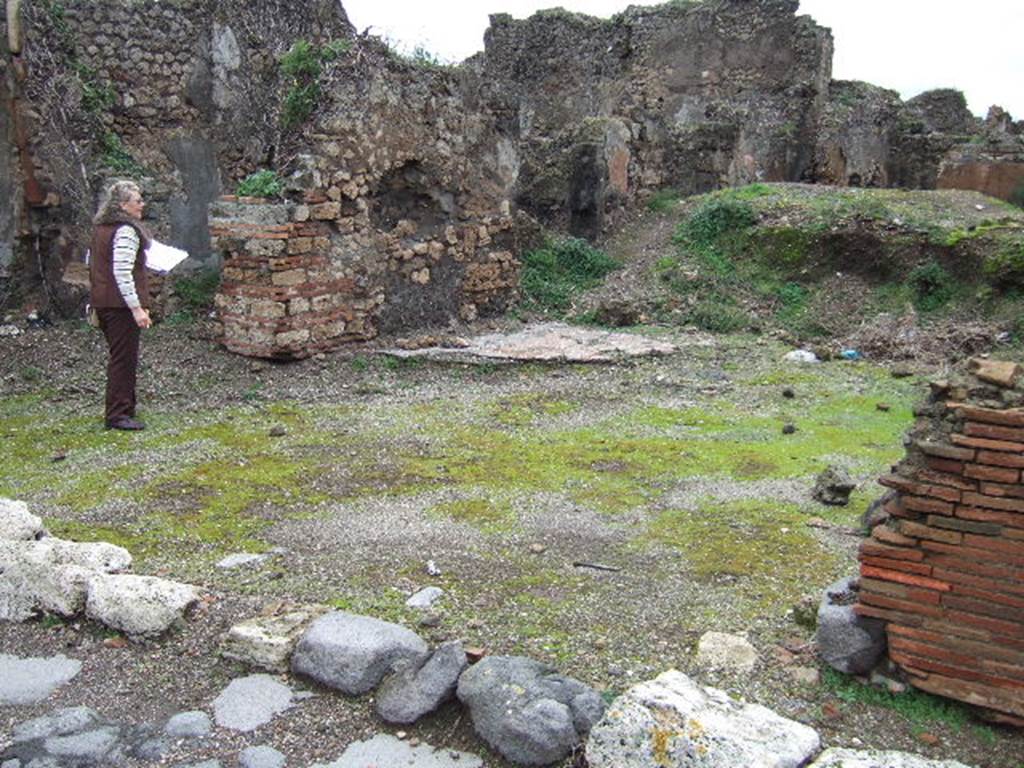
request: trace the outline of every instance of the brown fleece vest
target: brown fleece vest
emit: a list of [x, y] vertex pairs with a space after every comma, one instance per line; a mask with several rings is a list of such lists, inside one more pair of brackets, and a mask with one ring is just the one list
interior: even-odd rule
[[[90, 304], [96, 308], [126, 308], [126, 304], [118, 288], [113, 272], [113, 242], [116, 231], [120, 226], [135, 226], [123, 222], [97, 225], [94, 230], [90, 250]], [[140, 244], [136, 254], [132, 273], [137, 294], [141, 307], [148, 308], [150, 304], [149, 286], [146, 272], [144, 251], [147, 238], [144, 233], [135, 227], [140, 237]]]

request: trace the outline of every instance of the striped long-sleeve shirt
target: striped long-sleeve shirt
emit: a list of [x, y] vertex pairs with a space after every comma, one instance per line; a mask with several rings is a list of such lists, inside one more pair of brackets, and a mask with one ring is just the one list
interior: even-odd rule
[[139, 234], [133, 226], [123, 225], [116, 230], [113, 242], [113, 273], [118, 289], [128, 308], [133, 309], [140, 306], [133, 275], [133, 270], [140, 243]]

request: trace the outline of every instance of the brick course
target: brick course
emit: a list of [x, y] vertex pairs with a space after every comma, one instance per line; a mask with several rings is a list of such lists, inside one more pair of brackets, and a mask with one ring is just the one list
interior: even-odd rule
[[[518, 292], [520, 263], [508, 250], [497, 250], [497, 244], [514, 240], [513, 219], [508, 215], [482, 216], [478, 222], [461, 230], [448, 226], [442, 235], [435, 232], [418, 237], [418, 224], [402, 219], [389, 231], [381, 231], [367, 216], [366, 187], [356, 185], [349, 195], [365, 205], [351, 210], [337, 201], [337, 189], [306, 191], [303, 203], [223, 196], [210, 207], [212, 244], [222, 258], [222, 282], [216, 303], [223, 345], [242, 355], [292, 360], [335, 349], [343, 343], [372, 339], [388, 317], [418, 312], [417, 302], [440, 305], [435, 313], [469, 320], [508, 303]], [[454, 272], [457, 278], [456, 291], [444, 282], [451, 277], [434, 278]], [[435, 291], [443, 302], [428, 295]]]
[[[883, 508], [891, 517], [880, 522], [859, 548], [861, 580], [857, 613], [886, 621], [890, 659], [902, 668], [917, 688], [988, 708], [999, 721], [1024, 725], [1024, 474], [1024, 396], [1007, 383], [1002, 399], [1009, 407], [992, 407], [992, 381], [963, 374], [954, 402], [944, 402], [945, 408], [922, 409], [907, 457], [879, 482], [897, 493]], [[933, 398], [937, 400], [950, 385], [933, 384]]]

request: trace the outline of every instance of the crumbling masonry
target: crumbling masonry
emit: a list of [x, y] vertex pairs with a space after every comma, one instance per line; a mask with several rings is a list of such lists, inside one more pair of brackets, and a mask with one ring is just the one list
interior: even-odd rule
[[[754, 181], [819, 181], [842, 185], [923, 187], [965, 186], [1007, 196], [1024, 180], [1024, 127], [996, 108], [985, 123], [973, 117], [956, 91], [933, 91], [904, 103], [891, 90], [831, 80], [832, 34], [798, 12], [798, 0], [707, 0], [631, 8], [606, 21], [553, 9], [521, 21], [502, 14], [492, 16], [483, 51], [455, 68], [404, 59], [373, 38], [356, 34], [337, 0], [180, 0], [159, 4], [98, 0], [8, 0], [12, 21], [0, 84], [0, 199], [0, 287], [29, 293], [65, 312], [74, 311], [82, 293], [61, 285], [60, 275], [79, 258], [97, 193], [111, 176], [130, 174], [142, 179], [157, 237], [186, 248], [200, 264], [236, 260], [220, 303], [236, 310], [224, 323], [228, 346], [283, 358], [320, 350], [328, 337], [337, 341], [501, 310], [515, 295], [519, 255], [546, 225], [598, 239], [629, 206], [666, 187], [688, 194]], [[278, 347], [243, 337], [280, 308], [239, 307], [241, 275], [263, 280], [253, 263], [275, 249], [264, 245], [248, 253], [238, 237], [223, 237], [232, 215], [218, 199], [259, 168], [273, 168], [286, 178], [288, 206], [316, 198], [339, 210], [314, 227], [324, 251], [288, 254], [327, 261], [305, 276], [313, 283], [320, 268], [342, 287], [346, 331], [324, 331], [304, 349], [293, 336]], [[283, 54], [304, 43], [319, 68], [312, 114], [295, 117], [296, 81], [280, 65]], [[308, 319], [276, 323], [274, 334], [298, 330]], [[289, 236], [288, 248], [303, 248], [306, 235]]]
[[986, 708], [1003, 721], [1024, 726], [1024, 443], [1024, 391], [1015, 387], [1022, 373], [1019, 365], [986, 360], [973, 360], [970, 373], [956, 380], [933, 383], [931, 404], [921, 409], [906, 459], [880, 482], [895, 491], [883, 508], [890, 518], [875, 526], [860, 550], [861, 576], [857, 613], [886, 621], [890, 658], [909, 674], [910, 683], [921, 689]]

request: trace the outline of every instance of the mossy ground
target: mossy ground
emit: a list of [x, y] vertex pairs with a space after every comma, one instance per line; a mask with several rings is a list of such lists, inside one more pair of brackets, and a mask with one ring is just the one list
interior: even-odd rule
[[[835, 571], [834, 557], [814, 544], [800, 520], [812, 511], [766, 501], [706, 502], [700, 509], [665, 509], [662, 499], [688, 480], [711, 477], [724, 484], [783, 479], [806, 481], [832, 462], [868, 478], [899, 457], [899, 435], [909, 421], [912, 386], [892, 380], [871, 366], [850, 364], [794, 370], [744, 359], [747, 340], [736, 339], [713, 365], [729, 383], [726, 391], [677, 397], [642, 391], [641, 382], [662, 366], [647, 363], [621, 372], [613, 390], [546, 391], [549, 370], [493, 372], [500, 384], [472, 397], [381, 398], [362, 407], [284, 400], [181, 413], [150, 408], [146, 433], [104, 432], [74, 404], [54, 405], [44, 387], [0, 402], [0, 428], [8, 458], [0, 469], [0, 494], [43, 504], [54, 532], [79, 539], [103, 539], [128, 546], [142, 568], [184, 561], [205, 567], [231, 551], [266, 551], [273, 543], [267, 533], [280, 521], [333, 515], [338, 506], [367, 496], [411, 497], [441, 490], [449, 495], [421, 510], [422, 517], [471, 527], [501, 547], [524, 532], [517, 510], [538, 494], [589, 510], [620, 530], [623, 552], [636, 553], [650, 546], [673, 548], [685, 555], [688, 571], [699, 581], [721, 572], [743, 577], [763, 599], [745, 607], [745, 615], [766, 607], [782, 610], [796, 591], [761, 588], [779, 581], [794, 588], [806, 567]], [[800, 399], [787, 400], [777, 395], [784, 385], [800, 390]], [[676, 367], [691, 374], [708, 367], [707, 360]], [[796, 434], [783, 435], [782, 423], [796, 424]], [[891, 404], [885, 413], [873, 407], [883, 398]], [[832, 516], [848, 525], [856, 514]]]
[[[94, 399], [55, 388], [47, 376], [9, 376], [0, 404], [0, 495], [24, 498], [59, 536], [119, 542], [136, 556], [135, 570], [203, 583], [229, 600], [286, 599], [314, 601], [411, 625], [434, 642], [460, 636], [466, 644], [546, 660], [612, 694], [672, 666], [770, 706], [783, 699], [804, 702], [785, 714], [812, 716], [824, 691], [796, 690], [769, 665], [745, 681], [695, 667], [693, 649], [703, 631], [746, 632], [763, 651], [794, 635], [810, 638], [788, 615], [794, 603], [853, 570], [859, 515], [880, 492], [872, 480], [901, 457], [912, 404], [925, 390], [919, 379], [894, 379], [883, 365], [839, 361], [801, 368], [780, 362], [788, 346], [746, 334], [711, 338], [656, 327], [649, 330], [682, 346], [678, 355], [613, 367], [481, 367], [395, 366], [371, 355], [252, 371], [224, 353], [214, 353], [218, 374], [175, 365], [174, 333], [167, 328], [150, 337], [151, 355], [168, 355], [166, 368], [152, 370], [156, 391], [213, 388], [210, 397], [181, 403], [170, 395], [144, 397], [145, 433], [103, 432]], [[815, 475], [830, 464], [843, 466], [861, 482], [849, 507], [822, 507], [809, 496]], [[419, 627], [420, 614], [404, 606], [406, 596], [431, 583], [444, 588], [434, 627]], [[286, 549], [256, 569], [222, 572], [214, 563], [229, 552]], [[423, 570], [429, 558], [443, 571], [433, 578]]]

